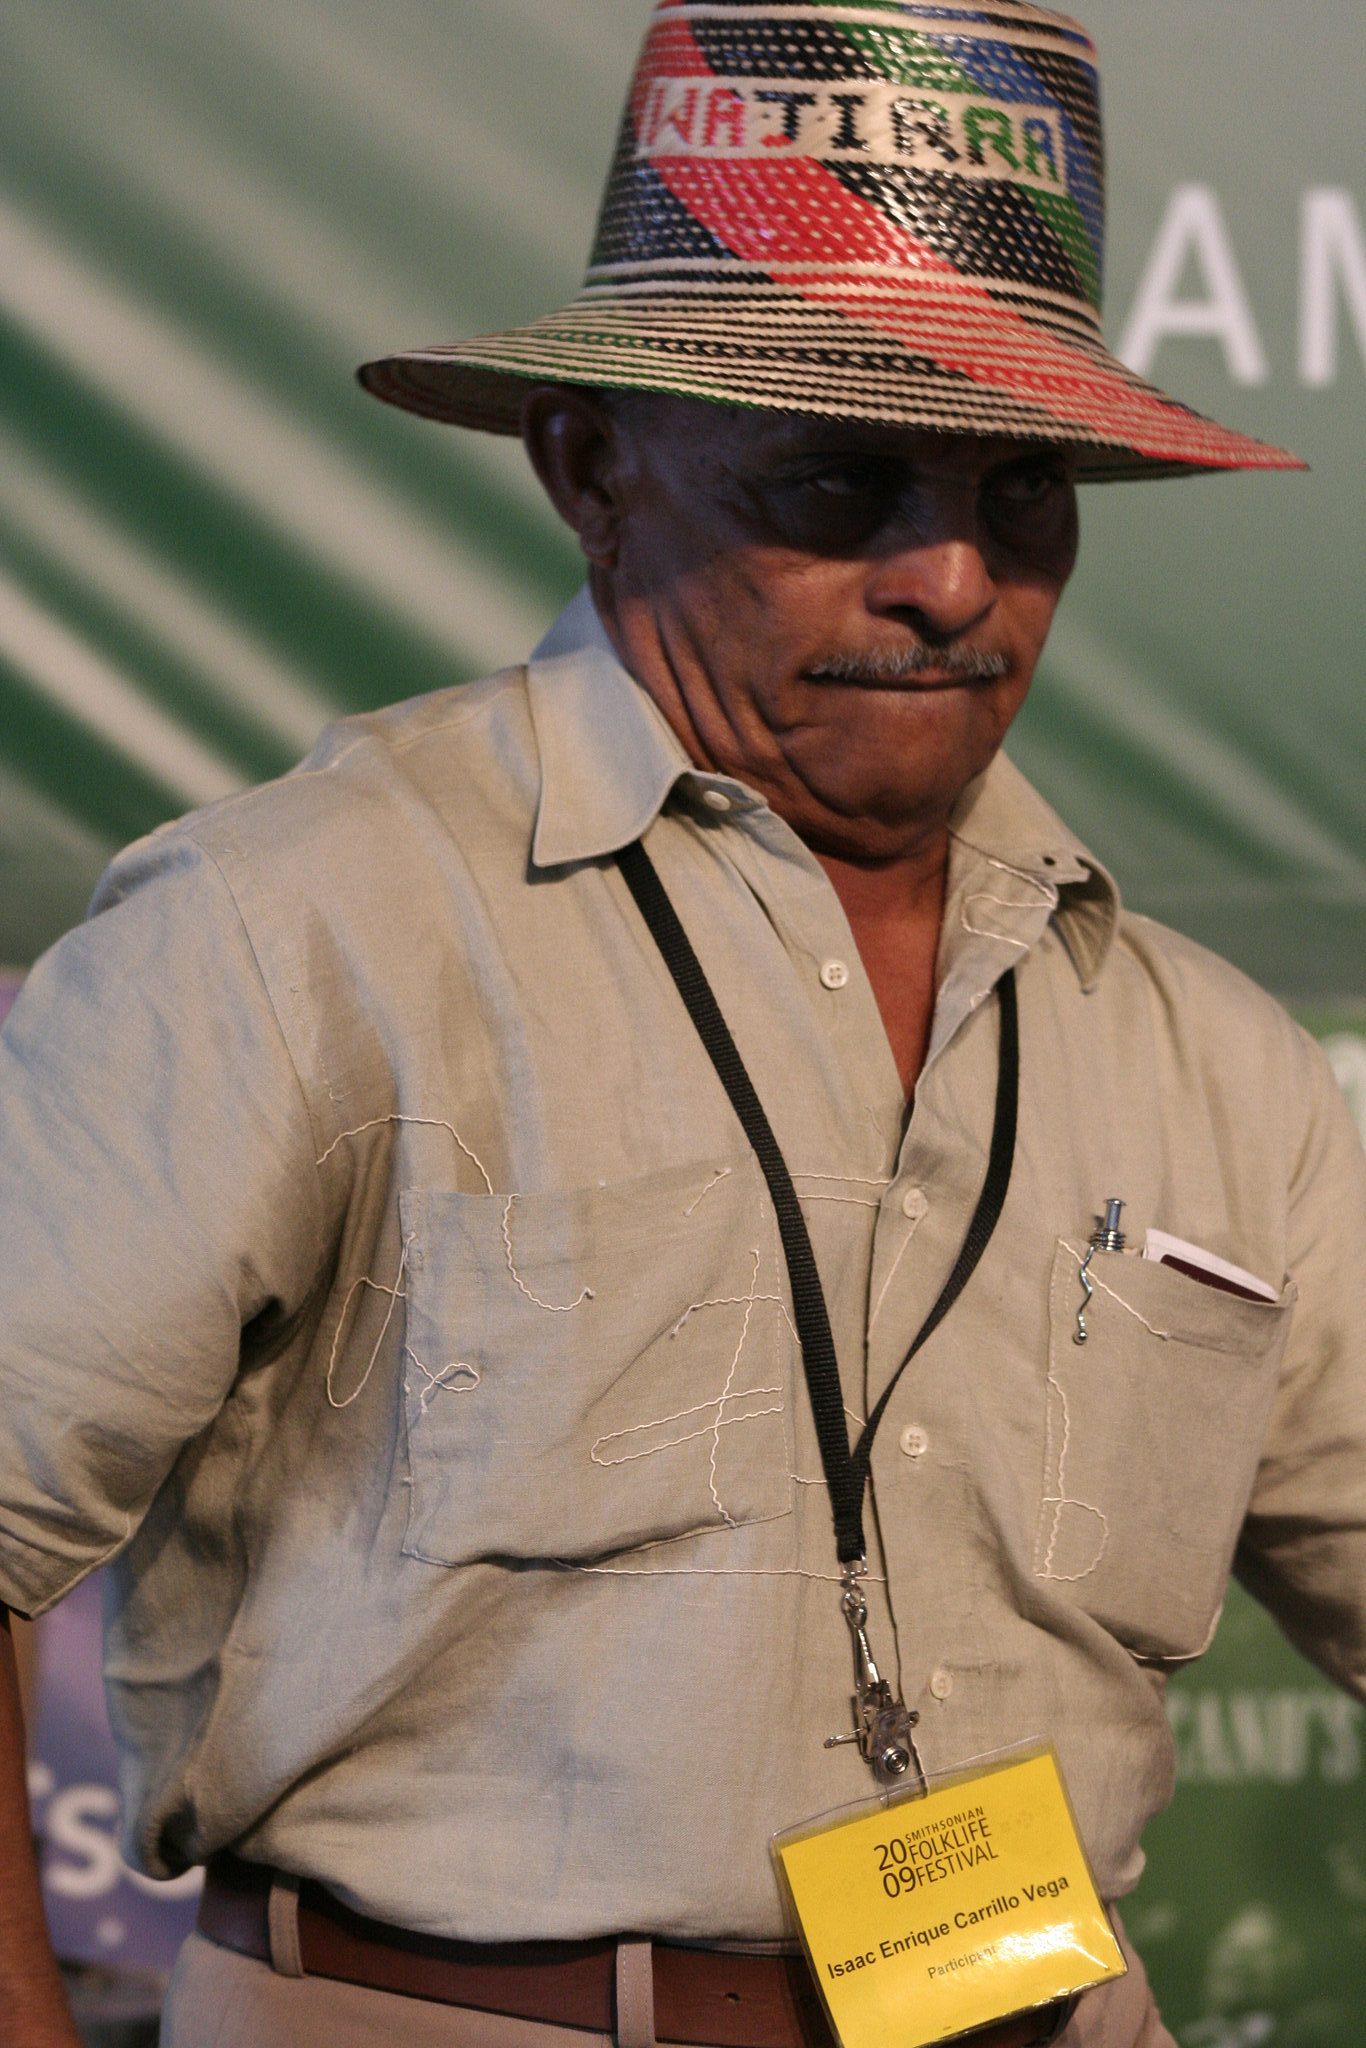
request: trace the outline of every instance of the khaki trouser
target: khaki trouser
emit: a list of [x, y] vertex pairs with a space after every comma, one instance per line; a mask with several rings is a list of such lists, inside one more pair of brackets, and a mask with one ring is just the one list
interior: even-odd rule
[[[611, 2036], [396, 1996], [318, 1977], [287, 1975], [193, 1934], [183, 1947], [174, 1972], [162, 2020], [161, 2048], [614, 2048]], [[1141, 1963], [1115, 1918], [1116, 1930], [1129, 1964], [1128, 1976], [1085, 1995], [1057, 2048], [1177, 2048], [1161, 2021]]]

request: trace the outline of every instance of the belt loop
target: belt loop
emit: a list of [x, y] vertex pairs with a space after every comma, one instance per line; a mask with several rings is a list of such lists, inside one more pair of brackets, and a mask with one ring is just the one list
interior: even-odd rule
[[291, 1978], [305, 1975], [299, 1936], [299, 1877], [278, 1871], [273, 1873], [268, 1899], [267, 1919], [271, 1966], [277, 1973]]
[[648, 1941], [623, 1941], [618, 1942], [616, 1954], [616, 2048], [656, 2048], [652, 1946]]

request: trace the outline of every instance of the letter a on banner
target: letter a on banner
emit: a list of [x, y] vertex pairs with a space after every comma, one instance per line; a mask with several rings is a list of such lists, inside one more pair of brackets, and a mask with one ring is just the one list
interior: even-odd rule
[[[1149, 375], [1161, 342], [1169, 336], [1209, 337], [1222, 343], [1228, 374], [1238, 384], [1255, 385], [1266, 382], [1269, 367], [1228, 233], [1218, 195], [1206, 185], [1184, 185], [1175, 189], [1148, 261], [1117, 354], [1137, 375]], [[1184, 267], [1194, 257], [1206, 290], [1203, 298], [1186, 299], [1176, 296]]]

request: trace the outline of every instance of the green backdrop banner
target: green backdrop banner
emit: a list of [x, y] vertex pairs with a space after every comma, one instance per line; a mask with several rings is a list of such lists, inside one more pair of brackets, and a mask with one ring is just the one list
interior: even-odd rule
[[1178, 1790], [1172, 1806], [1144, 1834], [1149, 1866], [1137, 1892], [1122, 1908], [1130, 1935], [1143, 1956], [1169, 2026], [1185, 2048], [1359, 2048], [1366, 2010], [1366, 1802], [1362, 1790], [1366, 1711], [1320, 1678], [1291, 1651], [1260, 1608], [1233, 1586], [1216, 1640], [1204, 1659], [1171, 1683], [1167, 1706], [1176, 1746]]
[[[576, 284], [647, 0], [177, 0], [49, 0], [0, 15], [0, 960], [26, 961], [75, 915], [111, 846], [178, 809], [289, 765], [332, 711], [375, 704], [519, 657], [576, 582], [576, 560], [514, 447], [400, 418], [361, 395], [350, 373], [365, 354], [516, 320], [560, 301]], [[1366, 996], [1366, 839], [1358, 793], [1366, 752], [1358, 479], [1366, 461], [1366, 124], [1359, 119], [1360, 11], [1354, 0], [1303, 0], [1292, 18], [1270, 0], [1099, 0], [1087, 13], [1104, 59], [1111, 165], [1110, 334], [1125, 355], [1194, 403], [1303, 453], [1314, 473], [1091, 489], [1082, 564], [1012, 751], [1117, 872], [1131, 902], [1208, 940], [1288, 996]]]
[[[579, 579], [576, 559], [514, 447], [427, 426], [374, 405], [351, 381], [354, 363], [391, 347], [502, 325], [559, 303], [576, 285], [647, 0], [45, 0], [0, 15], [0, 960], [22, 966], [75, 918], [114, 845], [177, 811], [288, 767], [331, 715], [446, 684], [523, 655]], [[1359, 0], [1097, 0], [1083, 11], [1103, 53], [1111, 171], [1108, 332], [1126, 358], [1199, 407], [1303, 454], [1312, 474], [1094, 488], [1085, 493], [1083, 559], [1010, 751], [1116, 872], [1128, 901], [1210, 943], [1291, 1000], [1332, 1042], [1340, 1079], [1366, 1117], [1366, 846], [1360, 478], [1366, 471], [1366, 151]], [[1247, 1601], [1236, 1601], [1208, 1659], [1172, 1685], [1182, 1782], [1131, 1915], [1183, 2044], [1348, 2047], [1366, 2002], [1366, 1827], [1359, 1717], [1299, 1664]]]

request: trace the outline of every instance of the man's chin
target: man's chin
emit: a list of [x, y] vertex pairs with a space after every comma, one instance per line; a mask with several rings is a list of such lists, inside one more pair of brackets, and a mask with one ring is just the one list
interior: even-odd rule
[[788, 768], [800, 791], [789, 785], [774, 805], [803, 840], [815, 849], [868, 860], [893, 859], [943, 830], [964, 789], [983, 772], [997, 752], [998, 741], [990, 739], [961, 740], [947, 759], [939, 750], [909, 744], [907, 734], [889, 735], [876, 754], [862, 748], [853, 755], [831, 743], [822, 748], [810, 731], [802, 743], [787, 750]]

